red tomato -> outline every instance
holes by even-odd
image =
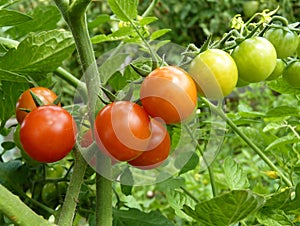
[[[168,132],[166,128],[158,121],[152,118],[151,122],[151,126],[152,130],[151,137],[147,150],[144,152],[139,156],[133,160],[129,161],[128,163],[134,167],[146,170],[147,169],[152,169],[157,167],[163,163],[167,158],[169,154],[171,145],[170,137]]]
[[[156,69],[149,74],[144,80],[141,86],[140,95],[142,104],[148,114],[153,117],[158,117],[165,121],[168,124],[173,123],[177,123],[181,122],[186,119],[192,114],[196,107],[197,103],[197,91],[196,86],[193,80],[188,73],[178,67],[170,66],[164,66]]]
[[[142,152],[146,150],[150,139],[151,134],[150,121],[149,117],[143,108],[137,104],[127,101],[118,101],[107,105],[97,114],[94,125],[94,136],[101,151],[113,159],[121,161],[129,161],[137,157],[142,154]]]
[[[20,125],[21,124],[28,113],[28,112],[20,109],[25,109],[31,111],[37,107],[30,93],[30,89],[36,96],[38,96],[42,102],[46,105],[51,105],[58,98],[56,94],[52,91],[47,88],[41,87],[34,87],[23,92],[19,98],[18,101],[16,105],[16,118]]]
[[[58,106],[42,106],[35,109],[27,115],[22,124],[20,130],[20,140],[24,150],[30,157],[37,161],[42,162],[46,162],[48,163],[57,161],[65,157],[72,149],[75,143],[76,135],[76,125],[74,120],[69,112],[62,108]]]

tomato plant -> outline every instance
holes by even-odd
[[[157,167],[163,163],[167,158],[169,155],[170,150],[171,146],[171,143],[169,134],[165,126],[161,125],[163,124],[158,121],[159,120],[151,119],[151,136],[150,141],[147,148],[141,155],[134,159],[128,162],[131,165],[137,168],[144,169],[152,169]]]
[[[268,81],[277,79],[277,78],[281,76],[286,66],[285,62],[281,59],[277,59],[277,62],[275,68],[271,74],[272,75],[268,76],[266,80]]]
[[[76,125],[74,120],[70,113],[64,109],[58,106],[42,106],[35,109],[27,115],[22,124],[20,130],[20,140],[22,144],[23,148],[30,157],[37,161],[42,162],[55,162],[65,157],[72,149],[75,143],[76,133]]]
[[[292,31],[287,28],[271,28],[264,34],[265,38],[269,40],[272,43],[276,50],[277,56],[279,58],[285,58],[293,55],[296,51],[299,41],[299,39],[297,33]]]
[[[291,86],[296,88],[300,88],[300,62],[298,61],[294,61],[287,66],[283,72],[283,77]]]
[[[34,101],[30,92],[31,91],[42,101],[44,105],[52,105],[54,101],[58,98],[56,94],[51,90],[47,88],[43,87],[34,87],[23,92],[19,98],[16,104],[16,118],[20,125],[21,124],[28,113],[28,111],[31,111],[37,107]]]
[[[238,70],[238,74],[241,78],[243,80],[247,82],[257,82],[265,80],[272,72],[276,65],[276,61],[277,57],[275,48],[268,40],[262,37],[251,37],[253,38],[246,39],[235,48],[232,53],[232,56],[236,63]]]
[[[143,108],[137,104],[127,101],[118,101],[107,105],[97,114],[94,125],[94,135],[97,143],[101,151],[102,151],[113,159],[121,161],[129,161],[141,155],[143,151],[147,150],[148,143],[151,136],[150,120],[147,114]]]
[[[196,86],[193,80],[187,72],[182,69],[178,67],[170,66],[165,66],[156,69],[151,72],[144,80],[141,86],[140,93],[141,102],[144,108],[149,115],[153,117],[158,117],[165,121],[167,124],[174,123],[178,123],[188,118],[192,114],[196,107],[197,103],[197,93]]]
[[[222,50],[216,49],[209,49],[199,54],[191,63],[189,72],[195,81],[197,85],[198,90],[200,94],[209,98],[216,99],[222,98],[230,94],[237,84],[238,76],[237,66],[231,56],[226,52]]]

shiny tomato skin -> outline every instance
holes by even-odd
[[[155,168],[159,166],[168,158],[170,151],[171,143],[169,134],[166,128],[162,123],[157,120],[153,119],[151,119],[151,129],[152,127],[151,137],[147,150],[142,153],[141,155],[134,159],[128,162],[131,165],[137,168],[145,170],[151,169]]]
[[[75,122],[73,118],[69,112],[62,108],[58,106],[42,106],[35,109],[27,115],[22,124],[20,130],[20,140],[24,150],[31,158],[39,162],[43,162],[48,163],[55,162],[65,157],[72,149],[75,143],[76,139],[76,133],[77,131]]]
[[[208,49],[197,56],[192,62],[190,66],[189,72],[195,81],[196,82],[198,91],[201,95],[211,99],[220,99],[226,96],[232,92],[236,85],[238,80],[238,72],[237,67],[234,61],[230,55],[226,52],[222,50],[216,49]]]
[[[300,88],[300,61],[294,61],[287,66],[283,72],[283,77],[290,85],[291,86],[295,88]]]
[[[297,33],[290,30],[291,29],[285,28],[271,28],[265,33],[264,37],[266,38],[272,43],[276,50],[277,56],[277,58],[285,58],[293,55],[296,51],[299,43],[299,39]]]
[[[21,108],[31,111],[37,107],[30,93],[30,89],[36,96],[38,96],[42,102],[46,105],[51,105],[58,98],[56,94],[51,90],[47,88],[43,87],[34,87],[23,92],[19,98],[16,104],[16,118],[19,124],[21,124],[28,113],[28,112],[20,110]]]
[[[277,61],[275,68],[271,74],[272,75],[268,76],[266,80],[269,81],[274,80],[281,76],[286,66],[285,62],[282,59],[278,58]]]
[[[197,103],[197,91],[195,83],[191,77],[187,72],[180,68],[175,66],[165,66],[157,68],[150,73],[144,80],[141,86],[140,93],[141,102],[144,108],[148,114],[152,117],[157,117],[161,118],[164,122],[168,124],[177,123],[181,122],[188,118],[194,111],[196,107]]]
[[[236,63],[238,70],[238,75],[243,81],[252,83],[259,82],[264,80],[271,74],[274,69],[276,65],[276,61],[277,57],[275,48],[268,40],[262,37],[253,37],[245,40],[236,47],[231,54],[233,58]]]
[[[298,39],[299,43],[296,51],[297,53],[297,55],[300,59],[300,36],[299,34]]]
[[[117,101],[105,106],[97,115],[94,124],[94,136],[97,144],[101,151],[112,159],[120,161],[129,161],[139,156],[147,147],[151,136],[150,119],[149,117],[143,108],[137,104],[127,101]]]

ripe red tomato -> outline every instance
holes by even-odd
[[[197,91],[195,83],[188,73],[178,67],[172,66],[164,66],[156,69],[149,74],[144,80],[141,86],[140,93],[141,101],[144,108],[149,115],[153,117],[158,117],[165,121],[168,124],[173,123],[177,123],[181,122],[189,117],[193,112],[197,104]]]
[[[24,150],[31,158],[37,161],[42,162],[46,162],[48,163],[57,161],[65,157],[72,149],[75,143],[77,128],[74,120],[70,113],[64,109],[58,106],[42,106],[35,109],[27,115],[22,124],[20,130],[20,140]]]
[[[291,86],[296,88],[300,88],[300,61],[294,61],[287,66],[283,72],[283,77]]]
[[[272,43],[276,50],[278,59],[279,58],[285,58],[291,56],[295,53],[298,46],[299,40],[297,33],[292,31],[287,28],[270,28],[265,34],[264,36]]]
[[[198,90],[201,95],[213,99],[219,99],[224,97],[231,93],[235,87],[237,83],[238,77],[238,72],[237,67],[234,61],[230,55],[226,52],[222,50],[216,49],[208,49],[197,56],[191,63],[189,72],[195,81],[197,85]]]
[[[47,88],[43,87],[34,87],[23,92],[19,98],[16,105],[16,118],[20,125],[21,124],[28,113],[28,112],[22,110],[20,109],[25,109],[31,111],[37,107],[30,93],[30,89],[36,96],[38,96],[42,102],[46,105],[51,105],[58,98],[56,94],[52,91]]]
[[[101,151],[113,159],[121,161],[129,161],[141,155],[147,148],[151,135],[150,121],[149,117],[143,108],[137,104],[127,101],[118,101],[107,105],[97,114],[94,125],[94,136]]]
[[[246,39],[235,48],[232,53],[232,57],[236,63],[238,70],[238,75],[243,81],[248,82],[257,82],[265,80],[272,72],[276,65],[276,61],[277,57],[275,48],[268,40],[262,37],[251,37],[253,38]]]
[[[142,153],[141,155],[134,159],[128,162],[131,165],[137,168],[144,169],[144,170],[148,169],[152,169],[157,167],[163,163],[167,158],[169,154],[171,145],[170,137],[168,132],[166,128],[157,120],[153,119],[151,119],[151,126],[152,130],[151,137],[147,150]]]

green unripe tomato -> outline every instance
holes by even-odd
[[[278,59],[279,58],[285,58],[293,55],[296,51],[298,46],[299,40],[297,33],[288,29],[289,28],[270,28],[265,34],[264,36],[272,43],[276,50]]]
[[[298,44],[297,51],[297,55],[300,59],[300,36],[298,36],[299,43]]]
[[[259,2],[257,1],[244,1],[243,4],[243,13],[247,19],[248,18],[249,18],[254,15],[257,11],[259,7]]]
[[[283,77],[292,87],[296,88],[300,88],[300,61],[294,61],[287,66],[283,72]]]
[[[275,68],[269,77],[268,76],[266,80],[269,81],[274,80],[281,76],[284,70],[286,65],[285,62],[281,59],[277,59],[277,62]]]
[[[242,42],[233,50],[232,55],[233,58],[236,63],[238,70],[238,75],[240,79],[246,82],[254,83],[255,82],[259,82],[265,80],[273,71],[276,65],[277,56],[276,51],[274,47],[271,42],[266,39],[262,37],[253,37],[248,39],[247,39]]]
[[[218,49],[208,49],[197,56],[192,62],[190,66],[189,72],[195,81],[197,86],[197,90],[201,95],[211,99],[219,99],[224,97],[231,93],[237,84],[238,76],[237,66],[231,56],[226,52],[222,50]]]

